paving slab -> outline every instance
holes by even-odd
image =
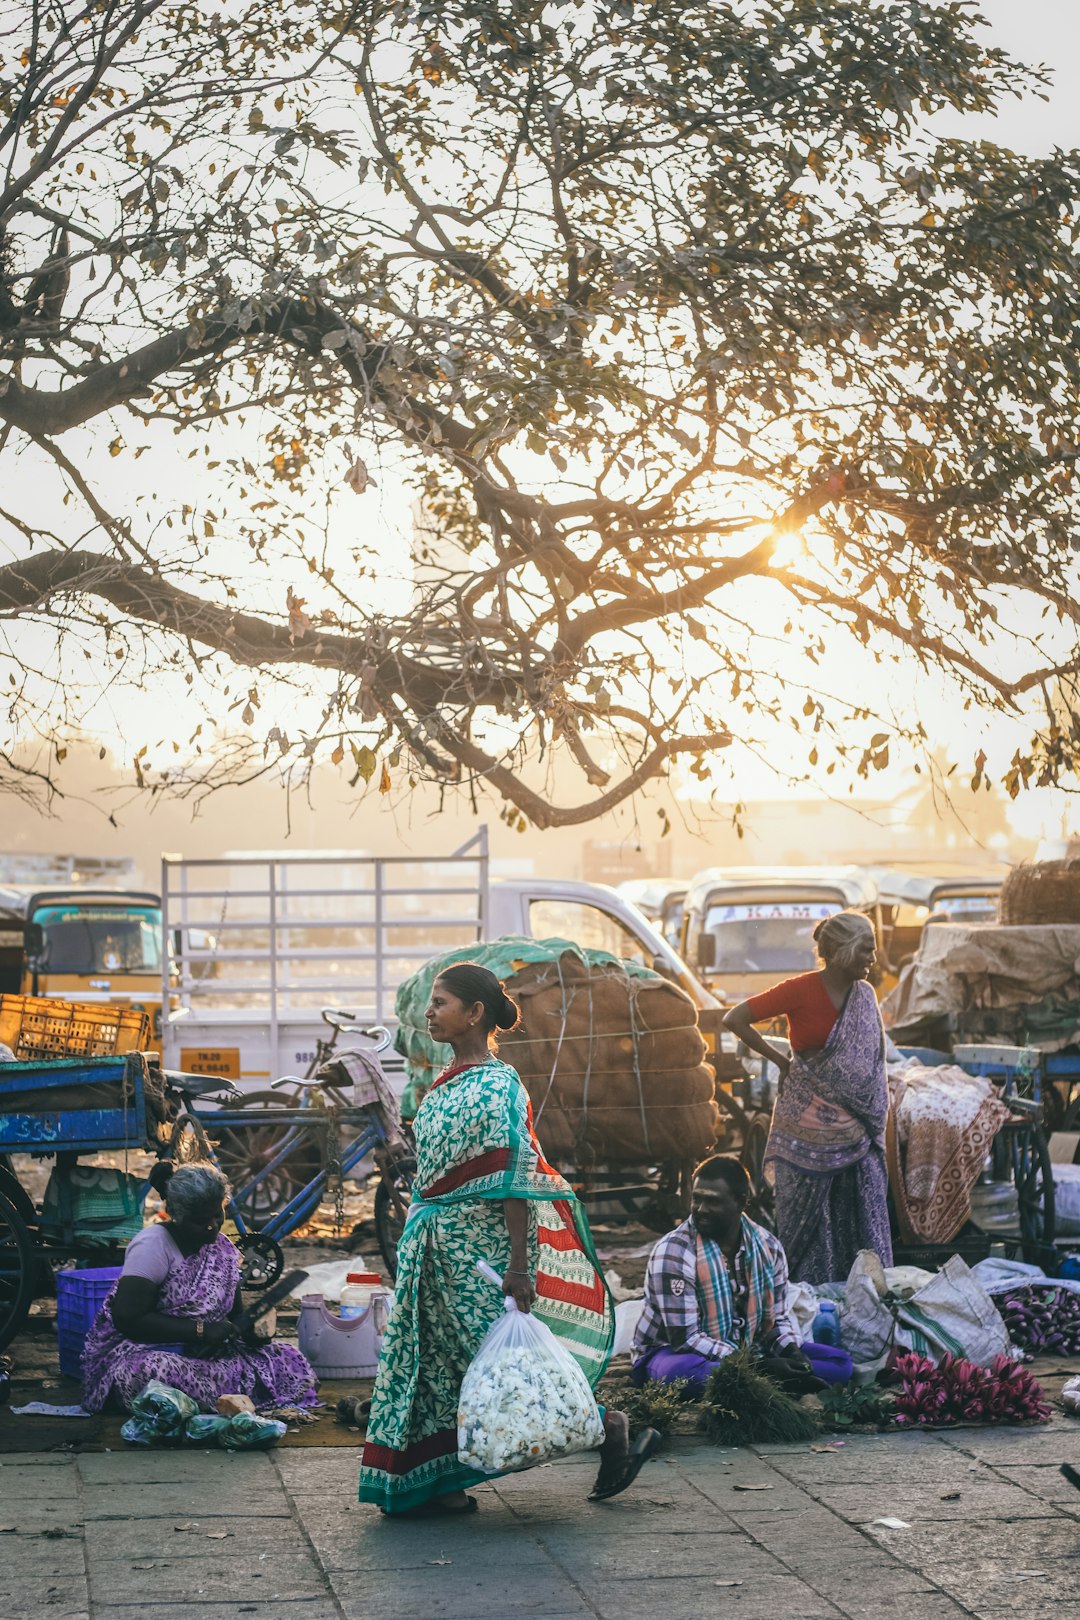
[[[549,1559],[540,1573],[530,1568],[515,1570],[513,1556],[508,1556],[497,1571],[476,1570],[463,1566],[438,1567],[427,1571],[376,1572],[368,1574],[331,1573],[333,1591],[351,1620],[432,1620],[508,1620],[512,1616],[533,1616],[548,1620],[595,1620],[596,1612]]]
[[[929,1451],[891,1454],[887,1448],[843,1447],[836,1451],[815,1450],[808,1446],[803,1453],[791,1452],[767,1459],[784,1478],[802,1485],[894,1482],[911,1485],[940,1483],[944,1486],[960,1483],[997,1465],[985,1460],[977,1460],[954,1448],[939,1446]],[[817,1447],[829,1445],[829,1437],[824,1437]]]
[[[140,1620],[144,1616],[149,1620],[342,1620],[341,1608],[331,1599],[294,1602],[274,1600],[258,1601],[251,1599],[221,1602],[177,1602],[170,1599],[163,1602],[94,1606],[90,1620]],[[51,1609],[47,1619],[52,1620]]]
[[[62,1501],[73,1500],[79,1495],[80,1481],[74,1465],[63,1468],[36,1466],[5,1469],[0,1472],[0,1515],[8,1503],[30,1501]]]
[[[1054,1516],[1048,1504],[1048,1516],[1041,1519],[1021,1519],[1006,1525],[996,1521],[988,1524],[973,1519],[961,1522],[929,1521],[915,1523],[907,1530],[868,1525],[865,1534],[899,1561],[933,1572],[935,1579],[939,1579],[938,1567],[956,1563],[962,1557],[971,1562],[1005,1563],[1012,1569],[1046,1567],[1041,1560],[1052,1559],[1080,1569],[1080,1526],[1064,1516]]]
[[[702,1620],[737,1616],[739,1620],[829,1620],[841,1620],[841,1611],[793,1576],[747,1578],[739,1588],[725,1584],[731,1577],[720,1575],[709,1578],[693,1577],[630,1581],[621,1580],[583,1585],[582,1592],[601,1620]]]
[[[0,1615],[6,1620],[22,1620],[29,1616],[43,1615],[56,1616],[81,1615],[89,1611],[90,1601],[85,1579],[67,1574],[60,1576],[50,1573],[16,1575],[0,1571]]]
[[[145,1601],[149,1582],[157,1592],[167,1591],[175,1601],[216,1600],[257,1601],[326,1599],[327,1584],[320,1566],[309,1554],[268,1555],[262,1564],[247,1558],[129,1558],[92,1561],[89,1579],[91,1598],[100,1605]]]
[[[971,1611],[946,1595],[933,1592],[881,1595],[872,1591],[855,1595],[840,1605],[846,1620],[971,1620]],[[1018,1620],[1014,1614],[1010,1620]],[[998,1620],[1007,1620],[1003,1615]]]
[[[780,1560],[743,1534],[717,1536],[707,1532],[676,1536],[636,1537],[612,1536],[582,1538],[570,1530],[556,1528],[540,1533],[540,1544],[582,1587],[595,1584],[598,1579],[611,1580],[670,1576],[675,1579],[699,1578],[755,1580],[762,1576],[781,1576],[789,1572]]]
[[[856,1437],[836,1452],[814,1452],[809,1444],[738,1451],[682,1439],[646,1469],[632,1491],[607,1505],[587,1503],[596,1459],[584,1457],[477,1487],[480,1512],[466,1517],[394,1521],[355,1501],[357,1453],[297,1450],[237,1457],[211,1452],[24,1454],[0,1463],[0,1522],[19,1526],[0,1538],[0,1620],[378,1620],[784,1620],[1071,1620],[1080,1603],[1080,1498],[1056,1472],[1077,1431],[1056,1424],[1051,1430]],[[893,1532],[869,1521],[891,1512],[910,1526]]]
[[[113,1486],[104,1482],[85,1484],[80,1503],[86,1521],[101,1518],[145,1517],[149,1512],[155,1517],[223,1516],[228,1517],[289,1517],[287,1500],[276,1476],[271,1474],[255,1489],[238,1488],[234,1482],[211,1478],[204,1481],[121,1482]]]
[[[236,1453],[213,1449],[125,1449],[119,1451],[79,1454],[78,1474],[87,1486],[104,1484],[112,1488],[123,1484],[144,1485],[192,1483],[201,1487],[213,1484],[244,1492],[273,1488],[278,1482],[279,1476],[270,1455],[258,1452]]]
[[[967,1475],[962,1482],[935,1482],[924,1486],[890,1483],[869,1483],[808,1487],[813,1498],[851,1523],[865,1525],[882,1516],[898,1517],[913,1522],[920,1520],[936,1521],[977,1519],[984,1522],[993,1519],[1043,1518],[1054,1511],[1042,1498],[1016,1484],[998,1479]]]
[[[1010,1463],[995,1465],[994,1470],[997,1476],[1039,1496],[1045,1501],[1073,1515],[1080,1513],[1080,1491],[1061,1474],[1059,1465],[1057,1461],[1040,1464],[1021,1463],[1017,1464]]]

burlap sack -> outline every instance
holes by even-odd
[[[714,1144],[719,1124],[712,1071],[704,1062],[706,1051],[691,1000],[679,987],[660,978],[635,976],[616,963],[592,966],[567,951],[556,961],[527,964],[507,979],[507,989],[521,1007],[521,1026],[501,1039],[500,1054],[517,1069],[532,1098],[538,1133],[549,1157],[572,1157],[583,1166],[591,1162],[649,1164],[672,1160],[686,1163],[705,1155]]]

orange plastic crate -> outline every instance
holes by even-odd
[[[75,1003],[55,998],[0,994],[0,1040],[11,1048],[18,1061],[41,1061],[62,1057],[98,1057],[144,1050],[149,1042],[151,1027],[150,1016],[143,1011],[104,1004]]]

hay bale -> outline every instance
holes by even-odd
[[[1080,924],[1080,860],[1055,860],[1017,866],[1010,871],[1001,888],[998,906],[1000,923],[1007,926],[1024,926],[1050,924]]]

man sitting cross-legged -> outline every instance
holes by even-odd
[[[690,1217],[656,1245],[649,1259],[645,1282],[645,1304],[633,1344],[635,1382],[689,1380],[689,1394],[699,1395],[721,1359],[739,1349],[749,1348],[760,1370],[795,1395],[823,1388],[826,1382],[845,1382],[851,1377],[851,1360],[842,1350],[811,1344],[800,1346],[800,1336],[788,1310],[788,1267],[780,1240],[743,1213],[752,1187],[746,1171],[736,1159],[716,1155],[699,1166],[694,1177]]]

